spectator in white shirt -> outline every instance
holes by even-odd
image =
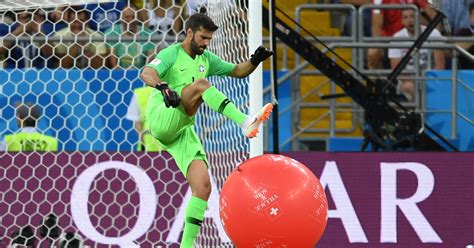
[[[416,24],[415,21],[415,12],[411,9],[402,10],[402,21],[404,28],[403,28],[392,36],[394,37],[414,37]],[[415,84],[414,80],[403,79],[398,81],[397,92],[404,95],[409,101],[413,101],[415,94]],[[390,48],[388,54],[390,60],[391,68],[393,69],[397,66],[410,48]],[[441,70],[445,69],[445,56],[443,50],[434,50],[434,65],[433,69]],[[428,63],[428,58],[431,50],[425,49],[421,49],[418,51],[419,55],[419,63],[420,69],[428,69],[432,67]],[[411,59],[405,68],[407,70],[414,70],[415,68],[413,59]],[[441,37],[439,30],[434,29],[428,38],[437,37]],[[421,33],[425,30],[427,26],[421,26]],[[407,42],[397,42],[398,44]],[[410,75],[406,73],[403,75]]]

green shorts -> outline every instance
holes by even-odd
[[[162,144],[164,149],[172,155],[182,173],[186,178],[188,167],[193,160],[203,160],[207,165],[208,163],[205,152],[202,144],[197,134],[194,129],[195,118],[186,114],[182,105],[177,108],[167,108],[163,102],[152,104],[154,103],[149,102],[147,115],[149,119],[150,133]]]

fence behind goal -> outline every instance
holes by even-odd
[[[33,151],[0,151],[0,220],[0,246],[19,244],[35,244],[40,247],[52,244],[56,246],[81,244],[94,247],[105,246],[178,247],[184,218],[184,209],[191,192],[172,159],[166,152],[149,152],[137,151],[139,140],[133,121],[127,119],[127,112],[135,89],[144,86],[138,75],[148,59],[152,57],[162,48],[183,38],[183,25],[189,13],[205,9],[220,28],[215,32],[209,49],[230,62],[238,63],[248,59],[249,50],[246,38],[248,34],[247,7],[240,1],[223,1],[205,1],[202,5],[170,3],[164,6],[156,6],[157,0],[133,7],[138,28],[135,34],[131,26],[136,24],[122,25],[127,4],[122,1],[78,6],[63,4],[52,8],[53,1],[44,1],[47,7],[35,3],[26,7],[15,5],[13,10],[0,13],[4,24],[2,30],[0,84],[0,136],[3,140],[2,149],[8,150],[7,136],[21,132],[35,132],[52,137],[58,144],[58,151],[34,151],[50,145],[22,144],[20,150],[33,147]],[[203,105],[196,121],[196,128],[203,142],[209,159],[213,190],[203,227],[197,241],[199,247],[216,247],[231,246],[218,217],[218,193],[229,172],[249,156],[249,145],[238,126]],[[215,78],[209,80],[245,112],[249,106],[248,79]],[[21,104],[32,104],[40,115],[33,128],[20,128],[17,118]],[[30,107],[29,117],[36,115]]]

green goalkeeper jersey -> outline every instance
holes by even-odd
[[[235,64],[227,62],[223,60],[215,54],[207,50],[206,49],[202,55],[197,55],[194,59],[188,55],[181,45],[181,42],[170,46],[160,51],[157,55],[154,60],[147,65],[148,66],[157,70],[159,76],[162,81],[168,83],[170,88],[176,91],[181,97],[181,92],[184,87],[190,84],[195,80],[212,76],[226,76],[235,68]],[[155,105],[164,101],[161,93],[157,90],[151,92],[149,103]]]
[[[208,164],[204,149],[194,129],[195,117],[187,115],[182,104],[176,108],[167,108],[164,106],[163,97],[160,91],[156,89],[151,92],[147,107],[147,117],[150,123],[150,134],[158,140],[164,149],[172,155],[183,174],[185,177],[191,161],[196,160],[204,160]],[[162,81],[168,83],[170,88],[174,90],[181,96],[183,88],[196,80],[212,76],[223,76],[227,75],[235,68],[235,64],[230,63],[222,60],[216,55],[206,50],[202,55],[197,55],[194,59],[189,56],[182,47],[180,43],[170,46],[160,51],[154,60],[147,65],[157,71],[159,76]]]

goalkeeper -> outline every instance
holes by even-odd
[[[180,247],[192,247],[201,225],[211,191],[210,179],[207,168],[208,162],[202,145],[194,129],[195,115],[200,105],[204,102],[212,109],[226,116],[242,128],[243,134],[250,138],[255,137],[262,122],[268,119],[273,107],[269,102],[254,116],[248,116],[240,111],[226,96],[213,86],[205,78],[213,75],[234,77],[241,78],[246,77],[255,70],[260,63],[274,53],[262,46],[257,49],[248,61],[237,64],[230,63],[222,60],[216,55],[206,50],[213,35],[218,28],[211,18],[201,13],[197,13],[189,17],[185,25],[186,36],[183,42],[171,45],[158,53],[155,59],[148,64],[141,73],[141,77],[146,84],[157,89],[151,93],[147,108],[150,126],[150,132],[173,157],[190,186],[192,191],[192,196],[187,206],[184,231]]]

